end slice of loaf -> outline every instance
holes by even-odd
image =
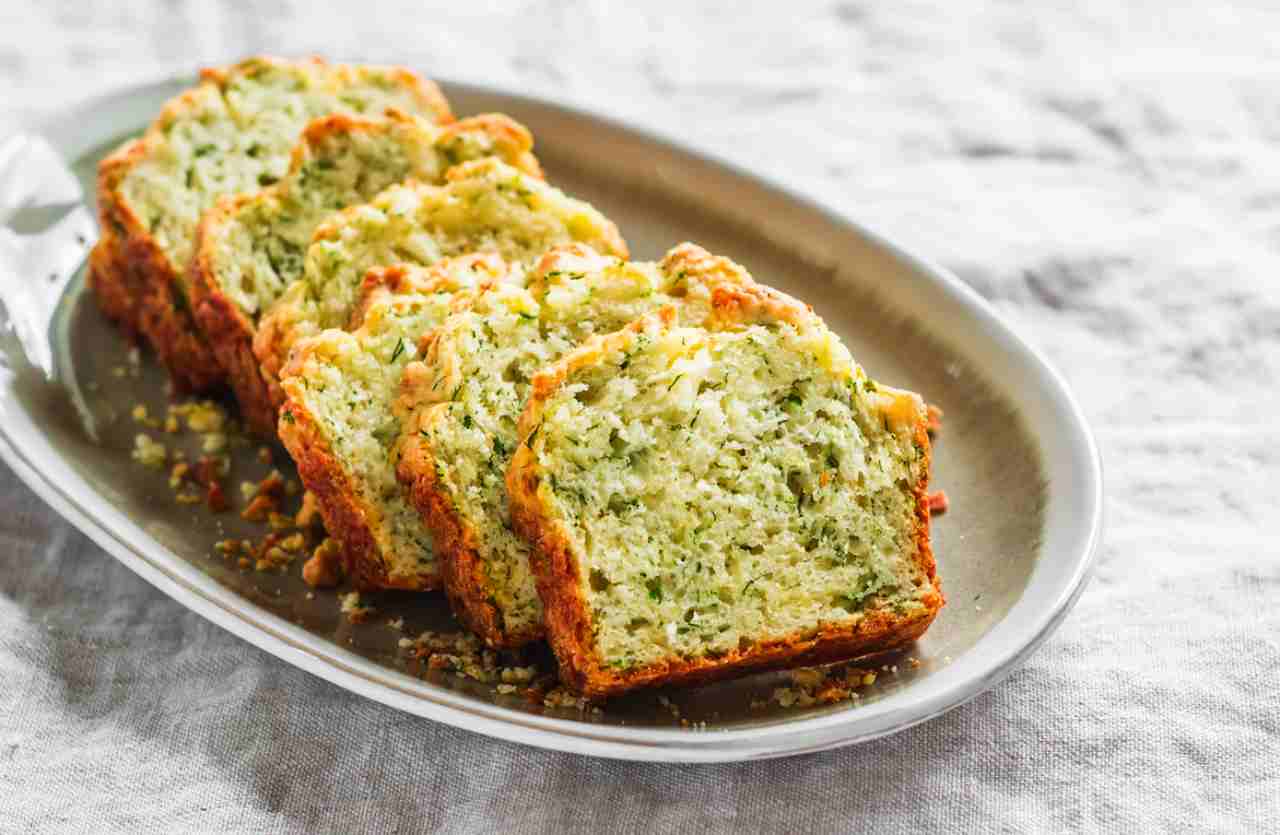
[[[305,257],[303,277],[291,285],[260,322],[253,347],[275,404],[281,400],[276,381],[293,345],[324,328],[342,326],[350,315],[355,293],[367,268],[400,263],[429,265],[442,258],[474,252],[497,254],[515,268],[527,267],[552,246],[575,242],[586,244],[603,253],[625,256],[627,249],[614,224],[594,208],[495,158],[467,162],[449,170],[445,186],[413,183],[390,187],[368,204],[350,207],[319,226]]]
[[[296,61],[257,57],[226,68],[205,70],[198,85],[169,101],[142,137],[128,142],[101,162],[98,180],[98,198],[102,235],[90,261],[90,282],[105,313],[150,342],[178,386],[191,390],[207,389],[221,380],[221,371],[192,320],[190,288],[185,279],[198,217],[222,195],[259,190],[284,175],[292,148],[307,121],[329,113],[380,114],[390,107],[441,122],[453,121],[447,104],[435,85],[404,69],[391,67],[331,65],[317,59]]]
[[[943,603],[930,546],[926,493],[930,456],[926,410],[919,396],[877,384],[865,376],[836,337],[803,305],[758,287],[716,289],[716,313],[703,328],[679,327],[669,314],[646,317],[620,332],[593,340],[535,377],[507,480],[516,527],[535,544],[534,567],[549,635],[564,682],[590,696],[606,696],[645,686],[698,683],[766,669],[840,660],[900,646],[923,634]]]
[[[198,322],[237,397],[247,425],[263,436],[275,435],[276,410],[253,353],[253,340],[259,318],[302,273],[304,256],[317,226],[336,211],[371,199],[387,187],[409,179],[430,183],[442,183],[446,169],[463,162],[495,155],[535,178],[542,174],[532,151],[532,138],[524,127],[502,115],[482,115],[441,126],[391,109],[383,119],[334,114],[309,123],[293,153],[289,169],[278,183],[255,192],[225,196],[201,217],[191,267],[192,290]]]
[[[367,277],[349,330],[329,329],[300,343],[285,373],[283,385],[287,398],[280,415],[279,436],[295,461],[303,484],[316,497],[329,534],[342,544],[346,570],[361,589],[395,588],[421,590],[439,587],[440,579],[430,535],[417,512],[407,503],[396,479],[394,447],[401,428],[391,407],[403,367],[416,356],[419,338],[446,318],[466,297],[464,290],[504,279],[507,266],[494,255],[471,255],[439,262],[431,268],[401,267],[374,269]]]
[[[594,334],[613,332],[645,313],[672,304],[688,321],[700,321],[710,313],[713,287],[751,283],[742,269],[689,244],[671,251],[661,264],[628,263],[578,246],[561,247],[548,253],[529,277],[527,288],[499,285],[477,294],[470,307],[453,315],[425,341],[423,360],[406,367],[398,409],[404,417],[399,476],[433,531],[447,590],[456,615],[493,647],[513,647],[542,636],[542,608],[529,564],[527,544],[512,529],[504,477],[517,443],[516,424],[535,374]]]

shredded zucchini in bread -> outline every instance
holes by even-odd
[[[407,503],[396,479],[394,446],[401,428],[391,407],[403,367],[416,357],[419,338],[444,320],[467,295],[461,291],[506,278],[506,265],[494,255],[472,255],[442,261],[430,268],[396,267],[370,271],[350,330],[329,329],[300,343],[282,380],[287,399],[280,416],[279,436],[296,462],[304,485],[315,495],[330,535],[342,544],[345,567],[360,588],[430,589],[439,586],[439,575],[429,533],[417,512]]]
[[[336,211],[371,199],[384,189],[408,179],[438,185],[448,168],[465,161],[495,156],[535,177],[541,176],[528,131],[503,115],[488,115],[470,118],[442,126],[391,109],[382,119],[333,115],[311,122],[294,150],[290,168],[278,182],[262,190],[224,197],[200,220],[192,266],[192,287],[198,321],[234,389],[247,425],[264,437],[275,433],[276,412],[251,347],[259,318],[302,273],[304,256],[317,226]]]
[[[930,453],[925,406],[918,396],[872,382],[836,337],[806,306],[758,286],[716,289],[714,314],[703,327],[680,327],[670,310],[641,319],[623,331],[593,340],[534,378],[508,480],[516,527],[536,544],[534,564],[549,636],[560,662],[562,680],[588,695],[609,695],[642,686],[699,682],[769,668],[840,659],[899,646],[924,632],[942,603],[929,544],[926,494]]]
[[[699,321],[710,313],[712,287],[750,282],[742,269],[689,244],[671,251],[661,264],[630,263],[598,254],[583,246],[566,246],[549,252],[530,276],[526,287],[499,285],[478,293],[470,307],[453,315],[428,338],[423,359],[406,367],[399,409],[404,416],[399,473],[414,503],[430,522],[442,564],[445,586],[458,616],[492,646],[518,646],[542,634],[541,606],[529,565],[527,544],[511,530],[504,476],[516,443],[516,424],[534,374],[594,334],[611,332],[664,305],[674,305],[691,321]]]
[[[91,260],[91,282],[106,313],[149,340],[179,387],[205,389],[221,381],[220,369],[192,320],[190,287],[185,277],[199,216],[223,195],[257,191],[281,178],[289,165],[290,153],[307,122],[330,113],[379,115],[391,107],[438,122],[453,121],[446,102],[434,85],[405,70],[391,67],[331,65],[317,59],[298,61],[254,58],[223,69],[205,70],[200,84],[170,101],[141,138],[128,142],[100,163],[98,195],[103,235]]]
[[[575,242],[586,244],[605,254],[626,255],[626,248],[613,223],[588,204],[572,198],[536,178],[491,157],[451,168],[444,186],[409,184],[391,187],[367,204],[348,208],[320,226],[305,257],[303,277],[290,286],[261,322],[254,346],[264,376],[271,385],[295,343],[327,327],[341,327],[347,319],[363,274],[370,267],[400,263],[429,265],[440,259],[473,252],[497,254],[514,267],[531,264],[551,246]]]

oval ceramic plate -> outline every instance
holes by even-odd
[[[244,570],[213,552],[215,541],[247,534],[235,514],[217,516],[175,503],[163,472],[144,469],[129,459],[137,426],[129,412],[138,402],[161,414],[165,403],[163,377],[151,364],[128,365],[125,341],[100,317],[79,273],[47,292],[41,276],[3,276],[11,308],[15,292],[45,294],[35,326],[48,346],[48,376],[32,368],[11,338],[0,385],[0,453],[28,485],[112,555],[173,598],[264,650],[355,693],[421,716],[508,740],[587,754],[651,760],[712,761],[780,756],[841,746],[894,732],[954,708],[1002,679],[1057,626],[1082,589],[1100,535],[1101,479],[1098,453],[1081,413],[1059,376],[977,296],[951,274],[793,193],[648,133],[557,105],[461,84],[445,85],[458,114],[501,110],[530,126],[552,183],[592,202],[617,221],[638,258],[654,258],[678,241],[692,240],[745,264],[755,276],[813,304],[875,378],[916,390],[946,413],[935,451],[933,483],[951,496],[951,510],[934,523],[934,543],[948,604],[924,639],[901,657],[883,661],[888,670],[855,701],[787,710],[769,698],[783,674],[762,675],[700,689],[634,696],[609,704],[602,715],[542,706],[456,676],[417,673],[397,646],[404,633],[453,628],[441,595],[385,595],[374,599],[379,615],[357,626],[339,613],[336,592],[307,593],[296,564],[284,574]],[[40,132],[72,166],[89,195],[96,162],[105,151],[146,124],[165,100],[190,83],[186,79],[145,86],[93,101],[44,126]],[[249,450],[237,452],[232,480],[260,477],[268,466]],[[274,465],[287,469],[287,457],[277,448]],[[403,634],[386,624],[403,616]]]

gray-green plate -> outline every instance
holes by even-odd
[[[598,715],[536,706],[462,678],[410,674],[387,618],[404,616],[406,632],[454,628],[442,595],[379,595],[379,616],[356,627],[339,614],[334,591],[308,595],[297,565],[284,576],[239,570],[212,552],[217,539],[250,533],[233,514],[218,516],[175,504],[164,473],[143,469],[129,459],[136,427],[127,415],[136,401],[163,412],[164,377],[147,361],[138,376],[115,377],[128,347],[100,316],[78,273],[44,301],[52,380],[28,364],[16,340],[8,338],[0,376],[0,454],[30,487],[113,556],[176,600],[266,651],[350,691],[420,716],[500,738],[573,752],[631,759],[713,761],[781,756],[851,744],[900,730],[962,704],[1007,675],[1058,626],[1085,584],[1100,535],[1102,482],[1098,452],[1080,410],[1058,374],[976,294],[946,271],[794,193],[648,132],[554,104],[464,84],[443,84],[458,114],[503,111],[531,127],[551,182],[600,208],[618,223],[638,258],[658,257],[672,244],[689,239],[743,263],[756,277],[812,303],[873,377],[919,392],[946,412],[935,450],[933,484],[949,493],[952,509],[934,522],[934,543],[948,604],[924,639],[901,658],[879,662],[898,666],[852,702],[804,709],[758,706],[781,681],[776,673],[692,690],[627,697]],[[89,195],[96,161],[111,146],[148,123],[164,101],[191,82],[179,78],[92,100],[38,129],[73,167]],[[238,454],[232,479],[260,477],[266,468],[249,449]],[[47,276],[0,275],[9,289],[37,288]],[[693,726],[683,727],[660,695]],[[276,449],[276,465],[287,469],[287,457]]]

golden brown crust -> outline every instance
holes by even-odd
[[[707,284],[719,283],[732,284],[754,284],[755,282],[743,267],[727,257],[714,255],[698,245],[687,241],[675,246],[666,253],[660,263],[660,268],[664,273],[673,274],[687,273],[699,275]]]
[[[121,157],[104,159],[99,170],[99,201],[113,207],[116,224],[117,261],[126,280],[133,314],[133,329],[146,338],[169,373],[176,389],[182,392],[201,392],[215,387],[221,380],[220,369],[204,344],[177,283],[186,264],[172,264],[155,240],[146,225],[119,192],[119,186],[132,168],[143,160],[164,140],[163,129],[184,111],[194,106],[201,90],[198,86],[187,90],[167,102],[156,119],[143,135],[124,149]]]
[[[712,289],[712,311],[707,326],[711,328],[729,328],[736,323],[763,324],[778,322],[785,322],[798,327],[815,320],[820,321],[809,305],[765,285],[749,284],[719,284]]]
[[[104,313],[136,337],[145,337],[154,347],[161,361],[169,368],[176,387],[182,391],[203,391],[216,384],[220,376],[215,362],[204,348],[189,317],[173,298],[173,271],[167,259],[136,213],[120,197],[118,187],[124,176],[150,149],[146,137],[125,144],[99,163],[98,202],[102,236],[90,256],[90,284]]]
[[[164,141],[164,127],[192,105],[201,91],[198,85],[169,100],[142,137],[127,143],[99,163],[98,198],[103,234],[91,258],[90,284],[104,312],[134,334],[144,335],[170,374],[177,390],[195,392],[211,389],[224,380],[221,365],[200,334],[191,305],[196,301],[186,299],[181,273],[188,264],[172,264],[138,216],[119,193],[119,185],[130,169]],[[452,122],[452,115],[438,87],[408,71],[397,67],[391,73],[413,90],[425,108],[434,112],[442,123]],[[201,82],[224,86],[236,71],[249,64],[273,64],[310,63],[319,68],[327,63],[316,57],[299,63],[261,56],[229,67],[201,70]],[[355,67],[336,67],[341,74],[355,73]]]
[[[136,336],[146,337],[170,372],[176,387],[182,391],[203,391],[215,385],[220,375],[215,360],[203,349],[192,320],[176,307],[172,297],[172,282],[177,280],[175,271],[145,225],[119,193],[119,186],[130,169],[145,157],[159,140],[157,126],[190,105],[197,92],[192,88],[169,102],[144,136],[126,143],[99,163],[98,200],[103,235],[92,254],[90,283],[104,312]]]
[[[220,293],[203,300],[196,309],[197,320],[226,379],[235,393],[246,428],[257,436],[267,439],[275,438],[278,411],[269,389],[259,373],[256,357],[252,350],[252,325],[236,304]]]
[[[236,395],[246,427],[256,435],[270,439],[276,435],[277,409],[258,370],[257,360],[252,350],[253,323],[233,301],[221,291],[214,273],[212,231],[223,224],[225,220],[253,197],[249,193],[222,198],[204,214],[197,228],[196,241],[190,274],[197,321],[219,366]]]
[[[824,624],[813,634],[796,633],[731,652],[719,658],[673,659],[622,672],[603,666],[592,645],[593,632],[589,606],[585,598],[570,534],[563,522],[552,515],[539,496],[534,454],[527,443],[520,442],[506,476],[514,528],[531,543],[531,562],[544,610],[544,622],[549,640],[559,660],[561,681],[587,696],[603,697],[642,687],[698,684],[760,671],[836,661],[898,648],[916,639],[926,631],[944,602],[936,577],[936,565],[929,540],[928,476],[931,453],[925,419],[917,420],[912,434],[924,453],[924,475],[913,491],[916,502],[915,563],[934,589],[922,596],[923,610],[903,617],[886,611],[873,611],[857,623],[846,626]],[[634,333],[651,328],[669,329],[675,318],[668,309],[639,319],[620,332],[596,337],[534,377],[533,392],[519,423],[519,436],[526,439],[541,420],[545,403],[575,371],[626,344]],[[716,288],[723,323],[760,321],[760,315],[776,320],[795,321],[797,317],[813,315],[797,302],[775,291],[751,286]]]
[[[205,392],[220,385],[224,379],[222,371],[208,344],[204,340],[184,299],[174,284],[170,273],[161,262],[148,261],[147,277],[148,287],[142,298],[140,309],[140,327],[168,372],[177,390],[184,392]]]
[[[418,431],[404,434],[401,444],[397,475],[409,498],[430,528],[445,589],[455,616],[489,645],[496,648],[515,648],[543,637],[543,631],[535,625],[520,631],[505,628],[500,608],[490,599],[477,532],[455,510],[446,490],[439,482],[435,468],[436,457],[426,435]],[[417,427],[421,430],[434,421],[448,420],[449,403],[445,403],[426,409]],[[419,363],[415,371],[426,370]]]
[[[127,331],[134,339],[141,336],[137,326],[133,300],[134,295],[133,280],[121,259],[122,247],[114,231],[114,225],[111,219],[113,210],[104,198],[99,206],[100,224],[100,239],[90,252],[88,282],[103,313]]]
[[[507,275],[510,266],[499,255],[492,253],[471,253],[441,260],[428,267],[402,264],[374,267],[367,271],[360,288],[346,330],[354,331],[361,326],[369,309],[390,295],[445,292],[461,284],[452,276],[455,271],[468,270],[476,281],[475,286],[458,292],[450,304],[450,311],[455,312],[468,306],[474,293],[481,292]],[[423,335],[424,341],[430,337],[429,333]]]
[[[394,589],[426,590],[439,587],[439,576],[419,576],[412,578],[393,578],[378,556],[379,551],[368,520],[376,516],[376,510],[361,502],[311,414],[302,404],[288,399],[280,412],[279,437],[295,461],[300,477],[307,489],[316,496],[328,535],[341,544],[345,570],[359,590]]]
[[[251,349],[255,363],[256,372],[266,390],[265,401],[272,410],[277,410],[283,405],[285,394],[280,382],[284,369],[289,357],[286,347],[291,343],[294,323],[286,318],[268,314],[260,320],[253,334]]]
[[[489,134],[493,141],[498,156],[511,165],[538,179],[545,179],[544,173],[539,161],[533,152],[533,136],[525,126],[503,114],[489,113],[465,118],[446,126],[445,135],[465,133],[479,129]]]
[[[456,514],[446,493],[438,483],[434,468],[434,457],[425,438],[410,435],[401,446],[401,456],[397,472],[411,502],[427,522],[431,530],[445,590],[455,616],[490,646],[498,648],[514,648],[541,637],[541,631],[536,629],[514,632],[504,629],[500,611],[489,599],[475,531]]]
[[[398,264],[389,266],[375,267],[367,271],[357,295],[357,300],[352,310],[346,329],[352,331],[358,329],[363,322],[369,309],[388,295],[415,291],[422,292],[429,292],[430,285],[422,280],[425,271],[411,265]]]

